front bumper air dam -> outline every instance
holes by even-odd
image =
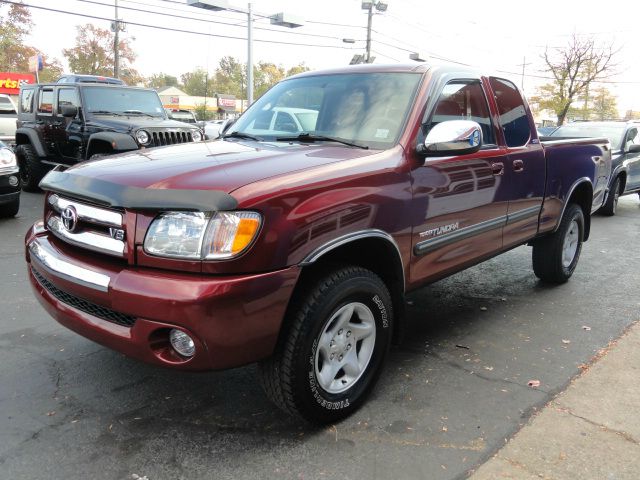
[[[104,263],[91,265],[67,255],[37,223],[26,236],[26,252],[29,279],[36,296],[45,309],[61,324],[87,338],[126,355],[149,363],[171,368],[196,371],[231,368],[254,362],[269,357],[274,350],[286,308],[299,274],[298,267],[260,274],[239,276],[217,277],[123,266],[107,268]],[[132,317],[135,323],[129,327],[105,320],[73,306],[68,297]],[[196,342],[196,354],[188,359],[177,355],[170,346],[168,339],[169,329],[177,327],[188,333]]]

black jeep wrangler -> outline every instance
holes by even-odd
[[[198,127],[169,119],[155,90],[115,85],[82,83],[26,85],[21,89],[16,135],[16,153],[23,189],[30,191],[37,190],[40,180],[54,165],[72,165],[87,159],[145,148],[181,143],[202,141],[204,135]]]

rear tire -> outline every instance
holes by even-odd
[[[558,229],[552,234],[536,241],[533,246],[532,260],[535,275],[543,281],[551,283],[564,283],[571,277],[577,265],[581,251],[584,235],[584,216],[581,208],[575,204],[569,204],[565,210]]]
[[[259,365],[260,380],[266,394],[275,404],[286,412],[303,418],[312,423],[324,424],[337,422],[349,415],[361,405],[379,376],[391,341],[393,311],[389,291],[380,278],[371,271],[359,267],[351,266],[331,271],[300,293],[302,297],[295,299],[290,312],[290,322],[273,356]]]
[[[17,197],[14,201],[0,206],[0,218],[14,217],[18,213],[20,205],[20,197]]]
[[[23,190],[31,192],[39,191],[39,184],[42,179],[50,169],[42,164],[38,156],[33,147],[29,144],[17,145],[16,151],[16,155],[19,167],[19,172]]]
[[[620,194],[621,194],[620,190],[622,186],[622,182],[619,176],[616,178],[605,203],[600,210],[600,214],[607,216],[614,216],[616,213],[617,206]]]

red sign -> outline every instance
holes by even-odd
[[[8,72],[0,72],[0,93],[6,94],[17,95],[19,94],[20,87],[24,84],[31,84],[35,83],[35,76],[32,74],[24,74]]]
[[[180,101],[179,97],[175,97],[173,96],[171,97],[170,98],[170,103],[173,104],[179,104],[180,102]]]
[[[218,107],[236,108],[235,107],[235,103],[236,105],[235,99],[222,98],[218,98]]]

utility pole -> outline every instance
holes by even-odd
[[[372,26],[373,10],[374,6],[373,2],[370,2],[368,8],[368,20],[367,31],[366,50],[365,63],[370,63],[371,55],[371,40]]]
[[[252,35],[253,25],[252,6],[250,2],[248,5],[247,14],[248,27],[247,32],[248,47],[247,66],[247,106],[250,106],[253,102],[254,87],[253,78],[253,40],[252,42],[253,33]]]
[[[115,10],[114,33],[114,77],[119,78],[119,36],[120,26],[118,16],[118,0],[115,0]]]
[[[524,93],[524,85],[525,71],[525,67],[529,65],[531,65],[531,63],[526,63],[526,56],[523,56],[523,63],[521,64],[522,68],[521,81],[521,89]]]

